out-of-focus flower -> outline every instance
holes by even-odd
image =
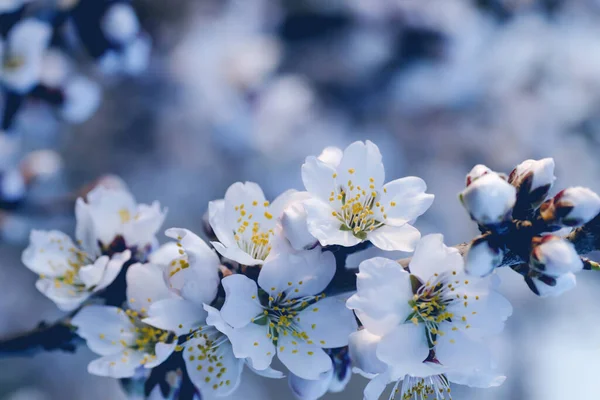
[[[63,88],[64,100],[60,110],[62,117],[66,120],[72,123],[80,123],[85,121],[91,117],[99,107],[102,98],[100,86],[95,82],[82,76],[77,76],[66,82]]]
[[[553,198],[543,203],[540,208],[540,216],[548,223],[554,223],[572,227],[584,225],[598,215],[600,211],[600,197],[590,189],[582,187],[572,187],[561,191]]]
[[[500,176],[493,172],[487,173],[472,181],[468,187],[460,194],[460,199],[463,205],[469,213],[472,219],[481,224],[486,225],[493,225],[504,221],[510,218],[511,212],[516,200],[516,189]]]
[[[112,50],[107,50],[99,61],[100,69],[107,74],[114,74],[123,73],[133,75],[137,75],[146,70],[151,56],[152,42],[150,38],[147,34],[140,34],[135,39],[123,46],[120,51]]]
[[[335,260],[332,253],[317,249],[297,253],[273,252],[264,263],[258,277],[258,284],[242,274],[229,276],[221,280],[227,297],[221,311],[222,317],[233,329],[229,336],[235,355],[240,358],[249,358],[255,369],[262,370],[270,366],[275,354],[292,373],[303,379],[320,379],[323,373],[332,369],[332,360],[323,349],[341,347],[348,344],[348,335],[357,328],[353,313],[344,307],[344,302],[336,298],[326,298],[322,293],[333,277],[335,270]]]
[[[126,3],[116,3],[109,7],[102,18],[101,24],[104,34],[111,40],[117,43],[123,44],[132,41],[138,34],[140,30],[140,25],[136,14],[132,6]]]
[[[361,263],[357,277],[357,293],[348,300],[347,305],[354,310],[371,336],[361,338],[368,339],[358,356],[368,351],[373,352],[362,365],[372,366],[375,357],[387,365],[387,370],[375,376],[365,391],[365,399],[377,399],[389,381],[398,381],[395,390],[403,378],[400,398],[425,398],[432,393],[447,398],[450,382],[479,387],[498,386],[504,379],[493,372],[491,358],[484,339],[490,335],[499,333],[504,328],[504,321],[513,313],[509,302],[494,290],[493,281],[489,278],[478,278],[465,275],[462,258],[457,249],[445,247],[442,235],[430,235],[423,238],[416,249],[407,271],[394,261],[383,258],[375,258]]]
[[[54,231],[32,231],[30,238],[30,246],[23,252],[22,261],[25,266],[41,276],[35,284],[39,291],[56,303],[61,310],[71,311],[77,308],[93,294],[104,289],[113,282],[121,270],[124,263],[129,260],[131,253],[127,250],[110,256],[106,255],[99,257],[77,247],[69,237],[62,232]]]
[[[530,264],[531,268],[544,274],[553,277],[558,277],[565,274],[578,272],[583,269],[583,263],[577,252],[572,244],[563,238],[551,235],[547,235],[535,240],[536,242],[532,250]]]
[[[384,169],[378,147],[371,142],[354,142],[344,152],[338,166],[331,165],[314,157],[308,157],[302,168],[302,176],[305,187],[315,197],[304,202],[308,217],[308,227],[311,234],[318,239],[321,245],[334,245],[352,246],[367,240],[383,250],[395,250],[412,251],[420,236],[419,231],[409,223],[425,212],[431,206],[434,196],[425,193],[426,185],[422,179],[415,177],[408,177],[395,180],[384,185]]]
[[[529,208],[539,206],[546,197],[555,180],[554,171],[555,164],[553,158],[547,158],[539,160],[526,160],[519,164],[510,174],[508,180],[511,184],[517,188],[518,198],[518,202],[517,207],[524,207]]]
[[[0,71],[0,82],[8,88],[20,94],[24,94],[30,91],[39,81],[42,68],[43,57],[50,40],[52,29],[49,24],[35,19],[29,18],[21,21],[14,25],[9,32],[5,43],[0,43],[0,57],[2,60]]]
[[[500,249],[493,245],[487,237],[480,237],[472,242],[465,258],[465,270],[467,274],[475,276],[482,277],[490,274],[495,268],[501,264],[504,254]]]
[[[162,210],[159,203],[155,201],[152,205],[138,204],[127,189],[112,189],[102,186],[98,186],[88,193],[86,200],[79,198],[76,203],[75,211],[77,220],[76,237],[86,248],[93,249],[98,253],[109,253],[115,249],[126,248],[131,249],[134,256],[144,258],[146,253],[156,244],[156,234],[164,220],[166,211]],[[125,243],[116,243],[122,240]]]
[[[93,305],[85,307],[70,321],[77,329],[77,334],[86,340],[88,347],[102,357],[91,362],[88,366],[88,370],[91,374],[116,378],[132,377],[139,368],[153,369],[167,359],[175,349],[178,339],[172,332],[156,328],[143,322],[150,308],[158,301],[168,299],[171,295],[163,279],[163,271],[159,266],[151,264],[133,264],[127,271],[127,310],[114,307]]]
[[[211,243],[221,255],[244,265],[252,266],[263,264],[272,249],[272,242],[275,235],[275,228],[284,208],[295,193],[292,189],[282,194],[271,203],[267,201],[261,188],[254,182],[237,182],[230,186],[226,192],[224,199],[209,202],[209,222],[219,241]]]
[[[7,13],[14,11],[32,1],[33,0],[1,0],[0,3],[0,14]]]

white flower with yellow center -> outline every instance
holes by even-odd
[[[87,195],[87,201],[81,198],[77,200],[75,211],[77,220],[76,236],[85,248],[94,249],[98,254],[107,252],[115,240],[122,239],[124,247],[130,249],[134,252],[148,252],[156,243],[156,234],[162,225],[167,211],[161,210],[159,202],[155,202],[151,205],[138,204],[130,192],[123,188],[110,188],[102,186],[98,186]]]
[[[148,315],[144,322],[161,329],[172,331],[185,338],[183,345],[178,349],[182,352],[188,374],[192,382],[204,393],[213,393],[220,396],[230,395],[238,386],[245,359],[236,359],[227,335],[232,329],[222,319],[218,311],[209,305],[216,296],[219,283],[219,258],[198,236],[187,230],[174,228],[167,231],[167,235],[178,240],[178,249],[175,253],[175,258],[170,261],[166,272],[168,287],[179,296],[158,301],[149,308]],[[271,377],[279,377],[279,373],[268,371]]]
[[[26,267],[39,275],[39,279],[36,284],[37,289],[57,304],[62,311],[71,311],[76,309],[93,294],[104,289],[112,283],[121,271],[123,264],[129,260],[130,254],[129,250],[109,256],[97,257],[77,247],[67,235],[58,231],[33,231],[30,236],[30,246],[23,252],[22,261]]]
[[[225,302],[221,310],[221,315],[226,323],[233,328],[228,334],[237,358],[249,358],[255,370],[263,370],[269,367],[275,354],[292,373],[304,379],[317,379],[325,372],[332,368],[332,361],[322,348],[335,348],[347,345],[348,335],[356,330],[356,322],[352,313],[344,307],[344,302],[336,298],[325,298],[323,292],[335,274],[335,261],[333,254],[316,249],[297,253],[273,252],[263,265],[258,278],[258,284],[244,275],[235,275],[224,278],[222,282],[226,295]]]
[[[177,346],[177,338],[173,332],[154,327],[143,322],[150,308],[154,303],[172,296],[164,282],[162,268],[153,264],[134,264],[127,269],[127,309],[123,310],[117,307],[93,305],[85,307],[72,319],[71,324],[77,328],[77,334],[85,339],[89,348],[102,357],[91,362],[88,366],[88,370],[91,374],[116,378],[132,377],[139,368],[153,368],[167,359]]]
[[[430,235],[423,238],[417,247],[407,271],[394,261],[383,258],[370,259],[360,264],[357,279],[357,293],[348,300],[347,306],[355,311],[366,329],[352,335],[351,344],[355,357],[364,358],[363,364],[372,366],[365,372],[375,376],[365,391],[365,397],[370,400],[378,398],[389,381],[404,380],[401,388],[397,384],[391,398],[402,399],[425,399],[431,396],[436,399],[450,399],[449,382],[479,387],[498,386],[504,378],[493,373],[491,358],[485,342],[486,337],[500,332],[513,309],[507,300],[495,291],[492,278],[477,278],[466,275],[462,258],[457,249],[445,247],[442,235]]]
[[[304,202],[308,217],[308,230],[323,245],[334,245],[353,246],[363,241],[367,240],[383,250],[393,250],[412,251],[421,234],[410,223],[425,212],[432,203],[434,196],[425,193],[426,185],[422,179],[415,177],[406,177],[384,184],[385,173],[381,155],[377,146],[370,141],[353,143],[346,148],[339,163],[323,161],[315,157],[308,157],[302,168],[302,177],[305,187],[315,197]]]
[[[292,190],[283,193],[271,203],[267,201],[262,190],[256,183],[248,182],[243,183],[237,182],[230,186],[226,192],[224,199],[209,202],[209,222],[219,241],[211,243],[221,255],[244,265],[252,266],[263,264],[273,246],[272,240],[275,235],[275,228],[284,209],[296,192]]]

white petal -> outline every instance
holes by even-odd
[[[464,269],[464,264],[463,259],[457,249],[445,246],[443,242],[443,237],[440,233],[424,236],[418,244],[409,266],[411,274],[415,275],[425,282],[434,276],[435,273],[440,274],[455,271],[458,273],[462,273]]]
[[[331,252],[324,252],[319,248],[293,253],[289,253],[272,251],[262,268],[258,278],[258,283],[261,288],[275,297],[280,293],[286,293],[289,298],[298,298],[309,295],[316,295],[321,293],[331,281],[335,273],[335,258]]]
[[[55,303],[60,310],[68,312],[72,311],[76,309],[91,296],[91,291],[81,290],[75,286],[57,282],[53,279],[39,279],[35,285],[38,290]]]
[[[171,354],[175,351],[177,345],[177,341],[173,341],[172,343],[166,343],[160,342],[155,345],[154,353],[155,359],[148,356],[150,361],[145,362],[143,366],[147,369],[151,369],[161,364],[169,358]]]
[[[304,379],[318,379],[320,375],[333,367],[330,357],[318,346],[308,344],[304,341],[295,339],[292,335],[280,335],[278,342],[277,353],[280,360],[292,373]]]
[[[183,299],[171,298],[155,302],[148,308],[148,318],[143,319],[144,323],[151,325],[160,329],[172,331],[179,335],[188,333],[203,324],[207,315],[203,308],[194,303]]]
[[[201,337],[189,340],[186,344],[184,354],[184,358],[189,377],[196,387],[198,387],[203,394],[213,394],[217,396],[226,396],[230,394],[238,387],[244,363],[244,359],[239,359],[234,356],[231,345],[228,341],[220,345],[217,349],[208,356],[199,350],[198,345],[202,347],[205,343],[204,339]]]
[[[215,308],[205,304],[203,308],[207,313],[206,321],[207,325],[214,326],[218,330],[224,334],[229,335],[233,328],[225,322],[221,315],[220,311]]]
[[[383,336],[376,350],[377,357],[382,361],[392,366],[395,372],[400,376],[409,374],[412,375],[417,371],[422,370],[423,361],[429,356],[429,347],[426,338],[425,327],[421,324],[406,323],[398,326],[394,330]]]
[[[362,262],[359,266],[359,272],[357,276],[357,293],[348,299],[347,307],[354,309],[358,317],[370,332],[379,335],[383,335],[387,333],[399,324],[404,322],[412,311],[408,302],[412,299],[413,295],[409,274],[395,261],[380,257],[376,257]]]
[[[156,241],[156,235],[163,223],[166,216],[166,210],[161,210],[160,204],[156,201],[151,205],[137,204],[135,217],[123,226],[123,234],[126,242],[129,247],[136,246],[142,248],[150,245]]]
[[[267,336],[267,327],[251,323],[242,328],[234,329],[227,335],[232,345],[235,356],[242,359],[249,359],[252,367],[258,370],[263,370],[269,367],[275,354],[276,349],[271,340]]]
[[[372,376],[385,372],[387,365],[377,358],[376,351],[378,345],[382,337],[370,333],[367,329],[362,329],[349,335],[349,348],[350,358],[354,367],[355,371],[366,377],[374,377]]]
[[[88,346],[91,350],[100,355],[106,355],[120,353],[124,348],[123,342],[128,346],[133,345],[136,339],[135,328],[125,313],[120,309],[115,307],[91,305],[84,308],[78,312],[71,322],[73,326],[77,327],[77,334],[81,337],[86,340]]]
[[[108,263],[105,269],[104,274],[101,280],[95,288],[94,292],[104,289],[110,285],[116,278],[119,274],[124,264],[131,258],[131,254],[130,250],[125,250],[124,252],[120,253],[113,254]]]
[[[226,258],[236,262],[242,265],[251,266],[255,266],[262,265],[264,261],[262,260],[253,258],[252,256],[245,252],[236,244],[227,247],[221,243],[217,242],[210,242],[217,251],[221,255]]]
[[[290,204],[296,201],[307,198],[310,196],[307,192],[299,192],[295,189],[291,189],[284,192],[272,201],[267,210],[276,218],[280,218],[282,214],[284,209]]]
[[[560,295],[569,290],[573,289],[576,285],[576,278],[575,274],[571,273],[567,273],[560,276],[556,278],[556,285],[554,286],[547,285],[547,284],[537,278],[532,279],[540,297],[555,297]]]
[[[187,257],[187,262],[189,266],[185,268],[185,258],[182,266],[182,259],[175,260],[170,264],[167,277],[170,288],[174,289],[183,297],[194,302],[200,306],[204,303],[211,303],[217,293],[219,282],[219,269],[220,261],[218,257],[203,240],[189,230],[183,229],[173,228],[166,231],[166,235],[170,237],[178,240],[182,247],[178,253],[184,253],[182,257]]]
[[[42,231],[32,230],[30,237],[30,246],[22,253],[22,261],[25,266],[37,274],[44,275],[50,277],[62,276],[67,270],[71,269],[69,262],[73,262],[77,261],[75,254],[71,251],[75,248],[71,239],[64,233],[57,231]]]
[[[127,287],[127,296],[129,308],[140,312],[144,315],[153,303],[170,297],[170,293],[163,278],[163,269],[154,264],[143,264],[137,263],[128,267],[126,275]]]
[[[138,351],[128,350],[120,353],[108,355],[92,361],[88,366],[88,373],[95,375],[116,378],[125,378],[132,377],[135,373],[136,369],[142,366],[141,362],[144,358],[144,354]]]
[[[425,183],[421,178],[415,177],[406,177],[389,182],[384,185],[384,193],[382,194],[381,203],[385,208],[387,216],[386,220],[386,224],[393,225],[402,225],[410,221],[413,221],[428,210],[434,199],[433,195],[425,193],[427,187]]]
[[[241,328],[251,323],[252,319],[263,313],[263,309],[258,298],[258,289],[255,282],[243,275],[231,275],[223,279],[222,282],[226,295],[225,302],[221,310],[221,315],[226,322],[234,328]]]
[[[88,289],[96,285],[101,281],[103,276],[105,272],[106,267],[109,261],[109,256],[102,256],[96,260],[93,264],[81,267],[78,274],[82,282]]]
[[[313,156],[311,156],[306,158],[305,162],[302,166],[302,179],[306,190],[319,199],[323,201],[328,201],[330,194],[336,187],[336,178],[333,177],[336,173],[336,169]]]
[[[298,324],[308,336],[307,340],[311,340],[315,345],[325,348],[336,348],[348,345],[348,336],[352,333],[356,331],[358,327],[353,313],[345,305],[343,300],[336,298],[326,298],[315,303],[299,313],[297,317],[299,320]]]
[[[344,154],[337,169],[339,177],[339,181],[344,182],[352,180],[354,186],[360,186],[368,188],[371,183],[370,178],[374,179],[372,183],[376,188],[382,187],[385,177],[385,173],[381,154],[378,147],[373,143],[369,141],[363,142],[357,141],[348,146],[344,151]]]
[[[358,244],[362,241],[355,237],[351,231],[342,231],[340,221],[332,214],[335,210],[327,203],[318,199],[309,199],[303,204],[307,213],[307,219],[308,229],[311,235],[318,239],[322,246],[339,244],[348,247]]]
[[[367,234],[367,238],[372,244],[381,249],[387,251],[401,251],[410,252],[414,250],[421,236],[420,232],[415,228],[407,223],[401,226],[393,226],[385,225]]]
[[[332,166],[337,167],[341,161],[343,155],[343,151],[339,148],[331,146],[325,148],[318,157],[319,160]]]
[[[260,376],[271,379],[281,379],[285,377],[285,376],[282,372],[269,367],[265,369],[261,370],[258,370],[253,367],[250,361],[251,360],[247,360],[247,366],[251,371]]]
[[[228,247],[235,244],[232,231],[236,228],[227,224],[225,218],[225,201],[222,199],[218,200],[210,201],[208,206],[209,218],[209,222],[213,231],[223,246]]]
[[[364,393],[364,400],[379,400],[382,394],[386,387],[391,381],[388,373],[381,373],[375,377],[369,382],[365,388]]]
[[[449,371],[445,373],[446,376],[451,382],[462,385],[479,388],[485,388],[496,387],[502,385],[506,379],[506,376],[492,370],[487,371],[485,370],[478,370],[470,373],[466,373],[462,371]]]
[[[81,247],[92,255],[100,254],[100,250],[98,244],[93,221],[91,214],[91,207],[81,198],[77,198],[75,207],[76,225],[76,232],[75,236],[77,240],[81,245]]]

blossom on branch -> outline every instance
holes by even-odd
[[[410,224],[431,206],[434,196],[425,192],[426,184],[422,179],[415,177],[406,177],[384,184],[385,173],[379,148],[370,141],[353,143],[345,149],[339,163],[328,163],[312,156],[307,158],[302,168],[302,178],[306,188],[313,198],[303,202],[308,216],[308,230],[323,246],[332,245],[353,246],[367,240],[383,250],[393,250],[412,251],[420,236],[419,231]]]

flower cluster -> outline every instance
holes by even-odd
[[[573,187],[562,190],[552,198],[545,200],[555,180],[553,159],[548,158],[540,160],[526,160],[520,164],[507,176],[495,172],[483,165],[476,165],[467,176],[467,187],[460,195],[461,202],[482,231],[482,235],[472,241],[466,256],[466,267],[469,273],[479,276],[486,276],[499,266],[509,266],[523,275],[528,285],[535,294],[542,296],[556,296],[575,286],[575,273],[583,269],[584,263],[572,243],[560,233],[569,233],[572,228],[580,227],[592,221],[600,211],[600,197],[588,188]]]
[[[451,399],[451,383],[480,387],[498,386],[506,379],[497,369],[487,341],[501,332],[513,308],[497,290],[499,278],[490,272],[508,257],[528,256],[512,268],[523,273],[538,294],[548,294],[537,286],[568,287],[573,274],[584,265],[567,239],[540,233],[585,224],[600,211],[600,198],[587,189],[571,188],[544,202],[554,178],[550,160],[524,162],[508,178],[479,165],[469,174],[461,199],[484,233],[472,243],[465,260],[459,249],[447,247],[439,233],[422,237],[413,224],[431,205],[433,198],[420,178],[408,177],[386,182],[380,149],[369,141],[353,143],[344,150],[329,147],[318,157],[308,157],[301,171],[306,191],[288,191],[269,202],[257,183],[233,183],[222,198],[209,203],[207,221],[210,244],[183,227],[165,230],[170,242],[159,247],[155,236],[166,215],[157,203],[139,206],[127,190],[99,186],[76,203],[76,243],[63,233],[34,231],[22,258],[25,265],[41,276],[36,286],[63,310],[72,311],[70,324],[100,358],[89,363],[88,372],[112,378],[144,378],[146,395],[160,393],[162,399],[174,390],[182,400],[206,393],[226,397],[238,388],[244,368],[267,378],[283,378],[287,373],[291,392],[300,400],[312,400],[344,389],[354,370],[370,379],[363,396],[368,400],[378,400],[388,383],[395,383],[390,399]],[[415,251],[412,258],[398,262],[381,256],[364,260],[355,271],[344,264],[347,255],[373,244],[380,250]],[[350,272],[355,287],[335,287]],[[273,369],[275,356],[287,371]]]

